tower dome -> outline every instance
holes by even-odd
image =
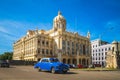
[[[65,18],[63,17],[60,11],[58,11],[58,15],[54,18],[54,22],[59,21],[65,21],[66,22]]]
[[[118,42],[114,40],[112,43],[112,44],[116,44]]]
[[[54,30],[56,30],[60,29],[64,31],[66,30],[66,21],[64,17],[62,15],[60,11],[58,11],[58,15],[53,19],[53,26]]]

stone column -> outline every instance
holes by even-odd
[[[77,51],[77,66],[79,63],[79,51]]]

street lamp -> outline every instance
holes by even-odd
[[[62,49],[60,49],[60,41],[61,35],[59,31],[59,45],[58,54],[58,58],[60,61],[61,63],[61,57]]]
[[[58,49],[58,58],[61,63],[61,57],[62,49]]]
[[[77,65],[79,65],[79,50],[77,50]]]

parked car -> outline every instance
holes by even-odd
[[[0,60],[0,67],[8,67],[8,69],[10,65],[9,62],[8,62],[5,60]]]
[[[39,62],[34,65],[34,68],[38,68],[39,71],[43,70],[50,71],[52,72],[50,73],[61,72],[65,73],[69,70],[69,66],[66,64],[59,62],[60,61],[56,58],[42,58]]]
[[[96,68],[97,67],[101,67],[101,64],[94,64]]]
[[[69,68],[75,68],[77,67],[73,64],[69,64]]]
[[[95,68],[95,65],[94,64],[90,64],[89,67],[90,68]]]
[[[88,68],[88,66],[86,65],[82,65],[80,64],[76,66],[79,68]]]
[[[79,64],[78,67],[79,68],[83,68],[83,65]]]

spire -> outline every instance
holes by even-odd
[[[35,32],[36,30],[36,34],[38,34],[38,28],[37,26]]]
[[[60,9],[58,12],[58,15],[61,15]]]
[[[91,39],[90,38],[90,34],[89,29],[87,33],[87,38]]]

